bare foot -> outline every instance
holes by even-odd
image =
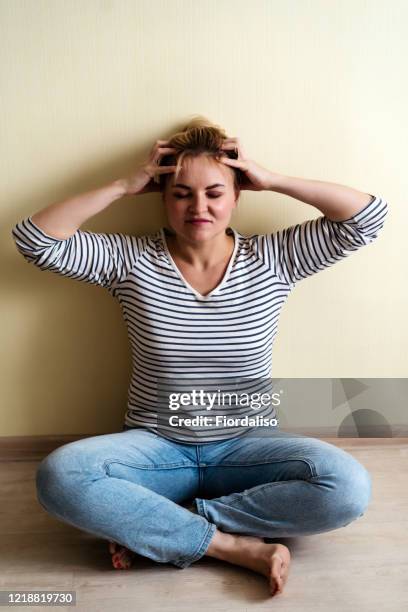
[[[285,545],[277,543],[278,544],[265,543],[262,538],[247,536],[237,536],[237,546],[234,555],[235,560],[234,562],[253,570],[266,576],[269,583],[270,592],[272,596],[282,593],[288,577],[289,567],[291,559],[290,551]]]
[[[269,543],[265,543],[263,539],[257,537],[223,533],[217,530],[217,539],[210,546],[206,554],[225,560],[231,563],[243,566],[266,576],[268,580],[271,596],[282,593],[287,580],[291,558],[289,549],[284,545],[279,543],[275,544]]]
[[[112,564],[115,569],[129,569],[132,565],[135,553],[127,548],[113,541],[109,541],[109,552],[112,556]]]

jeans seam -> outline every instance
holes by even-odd
[[[120,461],[116,459],[106,459],[103,464],[106,473],[110,476],[110,468],[111,464],[117,464],[132,468],[144,469],[144,470],[167,469],[175,469],[197,467],[193,464],[185,463],[173,463],[157,464],[151,465],[147,464],[127,463],[129,462]]]
[[[177,565],[180,568],[184,568],[190,565],[197,560],[203,556],[208,547],[210,541],[216,529],[216,525],[212,523],[208,523],[208,526],[205,533],[203,538],[196,551],[190,557],[173,561],[173,564]]]
[[[196,498],[195,500],[197,508],[197,509],[201,515],[205,515],[204,516],[208,521],[208,517],[207,512],[205,506],[204,500],[200,498]]]
[[[303,482],[313,484],[315,484],[310,481],[317,477],[312,477],[306,480],[300,479],[293,479],[281,481],[275,481],[265,482],[245,490],[232,493],[229,497],[230,497],[228,504],[233,508],[235,502],[240,501],[240,496],[245,497],[255,495],[267,487],[272,487],[286,483],[295,482]]]
[[[206,463],[204,467],[248,467],[260,465],[265,465],[284,462],[293,460],[298,461],[302,461],[308,465],[313,477],[317,476],[317,472],[314,463],[307,458],[303,457],[292,456],[276,460],[270,460],[255,462],[251,462],[247,463],[241,462],[233,463],[229,462],[215,463]]]
[[[313,462],[304,457],[299,458],[299,457],[294,456],[280,459],[246,463],[242,462],[233,463],[229,462],[217,463],[207,463],[203,466],[200,465],[201,461],[197,460],[197,464],[188,462],[151,464],[142,464],[126,462],[115,458],[107,459],[104,462],[105,471],[108,471],[110,464],[115,463],[129,467],[135,467],[141,469],[151,470],[158,469],[172,469],[186,467],[190,468],[194,467],[199,469],[203,467],[247,467],[261,465],[265,465],[273,463],[280,463],[293,460],[298,461],[302,461],[308,465],[311,471],[313,477],[318,475]]]

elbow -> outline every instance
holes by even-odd
[[[29,253],[27,246],[21,236],[19,231],[18,224],[17,224],[12,228],[11,235],[12,239],[18,252],[23,256],[26,258]]]
[[[379,207],[377,215],[373,221],[374,229],[375,236],[382,230],[386,222],[387,217],[389,213],[389,205],[387,201],[379,195],[380,204],[379,202]]]
[[[365,220],[359,227],[358,231],[364,244],[370,243],[377,239],[384,227],[389,210],[388,203],[379,195],[379,202],[370,219]]]
[[[46,265],[51,261],[57,258],[61,250],[60,245],[66,243],[57,239],[40,237],[33,233],[31,226],[27,223],[26,219],[12,226],[11,235],[17,250],[27,261],[36,265]]]

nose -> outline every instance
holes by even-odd
[[[191,200],[189,208],[190,212],[194,212],[195,214],[200,213],[207,211],[208,205],[205,196],[193,196]]]

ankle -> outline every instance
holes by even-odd
[[[226,533],[220,531],[216,529],[212,538],[209,546],[206,551],[205,555],[217,558],[221,560],[227,560],[227,559],[236,547],[237,542],[237,538],[234,534]]]

